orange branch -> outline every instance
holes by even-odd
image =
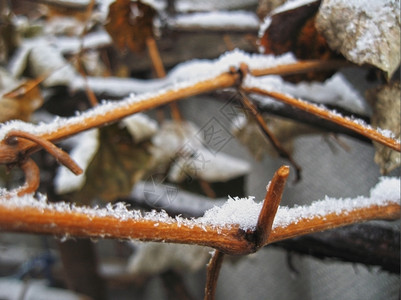
[[[268,239],[272,228],[273,222],[281,200],[285,185],[287,179],[290,171],[288,166],[283,166],[276,172],[273,178],[267,188],[267,192],[265,198],[258,220],[255,232],[256,243],[256,247],[258,248],[264,245]]]
[[[141,101],[128,103],[124,105],[117,106],[106,113],[101,115],[95,114],[88,114],[84,121],[80,120],[76,122],[72,122],[62,125],[53,132],[36,135],[39,138],[54,142],[64,139],[68,137],[89,129],[106,125],[117,121],[135,113],[147,110],[185,98],[203,93],[225,88],[233,86],[236,82],[239,76],[238,74],[234,74],[227,72],[210,79],[206,80],[190,85],[179,88],[167,90],[161,92]],[[3,139],[0,143],[0,164],[10,164],[18,162],[19,157],[19,153],[26,153],[37,150],[37,144],[30,141],[22,141],[16,146],[10,146]]]
[[[211,259],[207,266],[207,274],[204,300],[214,300],[215,298],[215,293],[217,285],[218,278],[223,261],[224,257],[224,253],[220,252],[219,250],[215,250]]]
[[[255,93],[267,96],[272,97],[282,102],[322,118],[330,121],[344,127],[352,130],[368,138],[391,148],[399,152],[401,151],[401,143],[389,137],[385,136],[378,131],[365,125],[361,124],[337,114],[334,113],[327,109],[319,107],[310,103],[291,97],[281,93],[270,91],[257,87],[242,87],[243,90],[248,93]]]
[[[325,61],[319,60],[308,60],[304,61],[299,61],[292,64],[280,65],[273,67],[261,69],[256,69],[250,70],[250,74],[254,76],[275,75],[290,75],[310,72],[311,71],[315,71],[334,70],[352,65],[350,62],[343,60],[329,60]]]
[[[225,253],[234,255],[251,253],[257,250],[254,243],[249,239],[255,233],[242,231],[238,225],[233,224],[229,227],[213,227],[194,223],[186,224],[173,219],[169,222],[148,220],[144,218],[136,219],[124,219],[114,216],[98,213],[89,213],[83,210],[63,210],[48,206],[44,207],[31,205],[25,206],[19,205],[10,205],[10,200],[2,196],[0,200],[0,229],[4,231],[48,234],[61,236],[102,238],[133,239],[145,241],[161,241],[174,243],[195,244],[213,247]],[[396,219],[400,217],[400,205],[396,203],[390,203],[382,206],[375,205],[367,207],[353,209],[341,214],[329,214],[324,216],[294,220],[289,225],[273,227],[268,239],[264,244],[268,244],[293,237],[375,219]]]

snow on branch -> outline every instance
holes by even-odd
[[[124,203],[109,204],[104,208],[97,208],[83,207],[63,202],[55,203],[49,203],[44,195],[35,197],[31,194],[20,197],[16,196],[9,198],[0,195],[0,228],[7,230],[60,235],[65,236],[103,237],[161,241],[212,246],[230,253],[236,253],[249,251],[249,241],[240,232],[250,233],[254,232],[262,204],[254,201],[253,197],[243,198],[230,198],[220,207],[214,207],[205,212],[203,217],[190,219],[179,217],[172,218],[164,211],[156,211],[144,212],[128,209]],[[327,197],[308,206],[280,207],[276,215],[271,233],[266,244],[291,237],[373,219],[393,219],[399,217],[400,211],[400,178],[388,177],[382,177],[379,182],[371,191],[369,197],[360,196],[356,198],[336,199]]]
[[[57,118],[49,123],[43,123],[35,125],[21,121],[11,121],[0,125],[0,140],[3,140],[9,131],[14,130],[22,130],[40,136],[47,135],[74,124],[88,124],[87,120],[92,119],[97,117],[101,118],[113,111],[118,110],[117,118],[121,118],[142,110],[141,104],[148,103],[165,96],[172,92],[176,92],[185,91],[197,84],[209,81],[225,73],[229,72],[230,67],[238,68],[241,63],[246,63],[251,69],[262,69],[296,62],[291,54],[285,54],[278,57],[270,55],[248,54],[239,50],[236,50],[226,53],[214,61],[196,60],[182,64],[175,68],[168,77],[168,86],[155,92],[148,92],[137,95],[132,94],[118,102],[103,100],[101,104],[93,108],[69,118]],[[227,87],[227,86],[213,86],[208,86],[209,90]],[[176,96],[175,101],[183,97],[179,95],[180,97]],[[85,130],[91,128],[84,125]],[[168,102],[172,100],[168,99],[163,102]],[[158,103],[151,106],[161,105]],[[98,123],[96,126],[102,125]],[[234,84],[231,82],[230,86]]]

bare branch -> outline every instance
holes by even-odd
[[[393,149],[399,152],[401,151],[401,147],[400,142],[393,139],[384,135],[380,132],[364,124],[358,123],[358,122],[344,117],[338,114],[334,113],[329,110],[312,104],[305,101],[300,100],[281,93],[266,90],[259,87],[251,86],[253,87],[242,87],[242,89],[248,93],[255,93],[271,97],[297,108],[303,110],[352,130],[372,140],[376,141]]]
[[[255,232],[256,243],[256,247],[258,248],[264,245],[268,239],[271,232],[274,219],[281,200],[285,185],[287,179],[290,171],[288,166],[283,166],[276,172],[273,178],[267,187],[267,192],[265,198],[264,203],[259,216]]]
[[[224,257],[224,253],[220,252],[219,250],[215,250],[210,261],[209,262],[207,266],[207,274],[204,299],[207,300],[214,300],[215,298],[215,293],[216,291],[218,278],[223,261]]]

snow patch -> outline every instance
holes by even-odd
[[[190,27],[211,28],[231,28],[244,30],[247,29],[251,29],[256,30],[259,25],[259,21],[255,13],[246,11],[211,11],[209,12],[201,12],[189,14],[178,15],[172,20],[171,25],[176,28],[183,29]]]
[[[55,188],[56,193],[61,194],[72,192],[78,190],[83,187],[86,179],[85,171],[90,163],[98,150],[99,144],[98,135],[99,137],[99,129],[92,129],[92,130],[79,134],[64,142],[69,143],[74,147],[70,154],[70,156],[84,171],[82,174],[78,175],[73,174],[68,168],[61,166],[58,169],[54,180]]]

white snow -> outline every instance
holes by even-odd
[[[129,116],[125,118],[121,121],[121,125],[126,127],[132,137],[136,143],[143,142],[141,141],[147,140],[154,136],[158,130],[158,126],[157,122],[146,115],[142,113],[136,113],[136,114]]]
[[[58,118],[50,123],[36,125],[19,121],[11,121],[0,125],[0,140],[2,140],[10,130],[22,130],[37,135],[39,135],[56,131],[61,127],[79,123],[85,123],[85,118],[100,116],[104,115],[115,109],[122,109],[135,103],[145,101],[150,98],[157,97],[168,91],[186,88],[203,81],[211,79],[221,74],[229,71],[230,67],[238,68],[241,63],[246,63],[252,69],[266,68],[282,64],[286,64],[296,62],[291,54],[286,54],[277,57],[270,55],[248,54],[239,50],[235,50],[226,53],[216,60],[191,61],[180,65],[171,72],[168,76],[169,87],[153,92],[143,93],[139,95],[131,95],[118,102],[114,101],[104,101],[99,105],[76,116],[68,118]],[[119,89],[117,84],[116,89]]]
[[[356,198],[350,198],[338,199],[327,197],[325,199],[314,202],[309,206],[297,206],[292,208],[280,206],[273,223],[273,228],[280,227],[285,227],[302,219],[309,219],[315,217],[323,217],[329,214],[343,214],[349,213],[354,209],[368,207],[376,205],[379,206],[384,206],[390,203],[400,203],[400,178],[382,177],[379,182],[371,191],[369,197],[360,196]],[[259,214],[263,204],[254,201],[254,197],[242,198],[233,198],[229,197],[228,201],[220,207],[215,207],[205,212],[205,215],[196,221],[206,225],[223,227],[235,224],[239,224],[241,229],[247,230],[251,230],[255,229]]]
[[[307,5],[318,1],[316,0],[288,0],[282,5],[278,7],[271,12],[271,15],[279,13],[286,11],[295,9],[302,6]]]
[[[342,106],[346,103],[346,107],[355,109],[362,104],[359,97],[355,99],[356,92],[351,92],[352,90],[344,83],[339,86],[337,82],[329,83],[328,85],[334,84],[330,88],[338,93],[334,99],[340,95],[345,94],[335,101],[331,101],[326,103],[340,104]],[[263,89],[267,91],[274,91],[276,92],[280,90],[281,80],[274,77],[266,76],[261,78],[257,78],[249,75],[247,75],[242,83],[244,87],[252,88],[253,87]],[[316,105],[310,102],[300,99],[297,100],[306,102],[310,105],[315,105],[318,109],[329,111],[333,114],[351,121],[368,129],[375,130],[385,137],[390,138],[399,143],[401,142],[391,130],[379,128],[374,128],[363,120],[351,117],[345,117],[334,110],[329,110],[322,104]],[[290,97],[294,97],[292,92],[301,94],[307,92],[307,84],[300,85],[300,89],[293,87],[289,84],[285,84],[282,88],[282,93]],[[320,90],[319,84],[312,84],[310,88]],[[350,97],[351,100],[354,96],[354,103],[348,102],[348,98],[345,97]],[[268,98],[267,102],[271,102],[271,98]],[[321,91],[323,95],[324,87]],[[313,100],[318,100],[318,97]],[[342,100],[347,99],[347,102]],[[313,98],[315,96],[309,95]]]
[[[259,214],[262,208],[263,202],[256,203],[253,196],[243,198],[235,197],[233,198],[229,196],[228,200],[220,207],[216,206],[206,211],[203,217],[196,219],[198,223],[215,227],[229,227],[232,225],[239,224],[241,229],[247,230],[250,229],[255,229]]]
[[[362,15],[367,16],[366,20],[369,20],[364,28],[356,28],[352,21],[347,28],[347,34],[350,35],[356,34],[360,35],[356,43],[356,47],[349,54],[356,61],[360,61],[364,59],[360,57],[361,55],[368,56],[372,54],[366,49],[377,49],[373,46],[379,41],[380,45],[387,44],[383,40],[383,32],[390,30],[392,26],[397,26],[396,18],[399,25],[400,15],[395,16],[391,7],[398,7],[396,11],[400,11],[400,0],[383,0],[379,1],[359,0],[352,0],[350,1],[341,1],[343,6],[345,5],[349,6],[355,16]],[[332,0],[334,7],[335,3],[341,0]],[[387,22],[384,20],[391,20],[391,22]],[[358,29],[358,32],[354,31]]]
[[[297,84],[293,84],[285,81],[279,76],[273,75],[263,76],[256,79],[250,76],[245,77],[244,86],[251,86],[256,84],[265,89],[291,95],[295,98],[300,98],[327,105],[330,104],[341,107],[355,113],[368,116],[372,113],[364,98],[354,89],[346,78],[341,73],[337,73],[324,82],[301,82]]]
[[[55,61],[49,62],[45,60],[50,65],[56,63],[54,68],[59,68],[62,64],[67,65],[66,61],[61,59],[61,54],[70,54],[77,53],[81,48],[86,49],[88,48],[93,49],[103,47],[111,44],[112,40],[106,31],[99,31],[87,34],[81,39],[77,37],[61,37],[49,36],[24,39],[20,46],[10,60],[8,68],[14,76],[19,76],[25,70],[29,54],[33,51],[39,52],[36,54],[38,55],[42,54],[50,58]],[[35,60],[35,58],[29,58],[31,60]]]
[[[93,129],[72,137],[68,140],[64,141],[73,145],[73,149],[70,153],[70,156],[84,171],[82,174],[78,175],[73,174],[70,170],[63,166],[60,166],[57,171],[54,181],[55,189],[56,193],[61,194],[68,193],[73,191],[78,190],[83,186],[86,180],[85,171],[95,155],[99,146],[99,142],[98,137],[99,133],[98,129]]]
[[[98,95],[105,94],[109,96],[116,97],[125,97],[132,93],[139,94],[164,88],[169,85],[166,78],[162,79],[151,79],[145,80],[129,78],[109,77],[95,77],[87,76],[87,83],[90,88],[94,93]],[[80,90],[84,90],[86,87],[86,83],[84,78],[80,77],[76,77],[70,84],[70,89],[73,91]]]
[[[249,29],[256,30],[259,25],[259,21],[255,13],[247,11],[211,11],[209,12],[200,12],[196,13],[188,14],[177,15],[171,22],[170,26],[175,28],[184,29],[190,27],[196,27],[208,29],[213,28],[218,28],[222,29],[227,28],[244,30]]]
[[[104,208],[95,208],[83,207],[63,202],[55,203],[51,203],[47,202],[46,196],[39,194],[36,199],[32,194],[19,197],[15,196],[10,198],[1,197],[5,190],[0,190],[0,206],[18,209],[35,208],[41,210],[51,210],[69,213],[82,213],[88,215],[88,217],[113,217],[121,221],[131,219],[138,220],[142,219],[162,223],[175,224],[191,227],[197,226],[206,229],[207,225],[218,229],[224,227],[229,228],[235,225],[244,230],[254,230],[262,206],[262,202],[258,203],[254,201],[254,197],[240,198],[230,198],[220,207],[216,206],[205,212],[204,216],[196,219],[187,219],[180,217],[172,218],[163,210],[159,212],[154,210],[143,213],[137,210],[128,210],[124,203],[118,203],[114,205],[109,204]],[[392,177],[381,177],[378,184],[370,191],[369,197],[359,196],[355,198],[343,198],[338,199],[327,197],[323,200],[317,201],[308,206],[297,206],[292,208],[284,207],[279,207],[274,221],[273,228],[281,227],[285,227],[292,223],[296,223],[302,219],[308,219],[316,217],[324,218],[328,214],[347,214],[356,209],[367,208],[373,206],[385,206],[392,203],[396,204],[400,204],[400,178]]]

